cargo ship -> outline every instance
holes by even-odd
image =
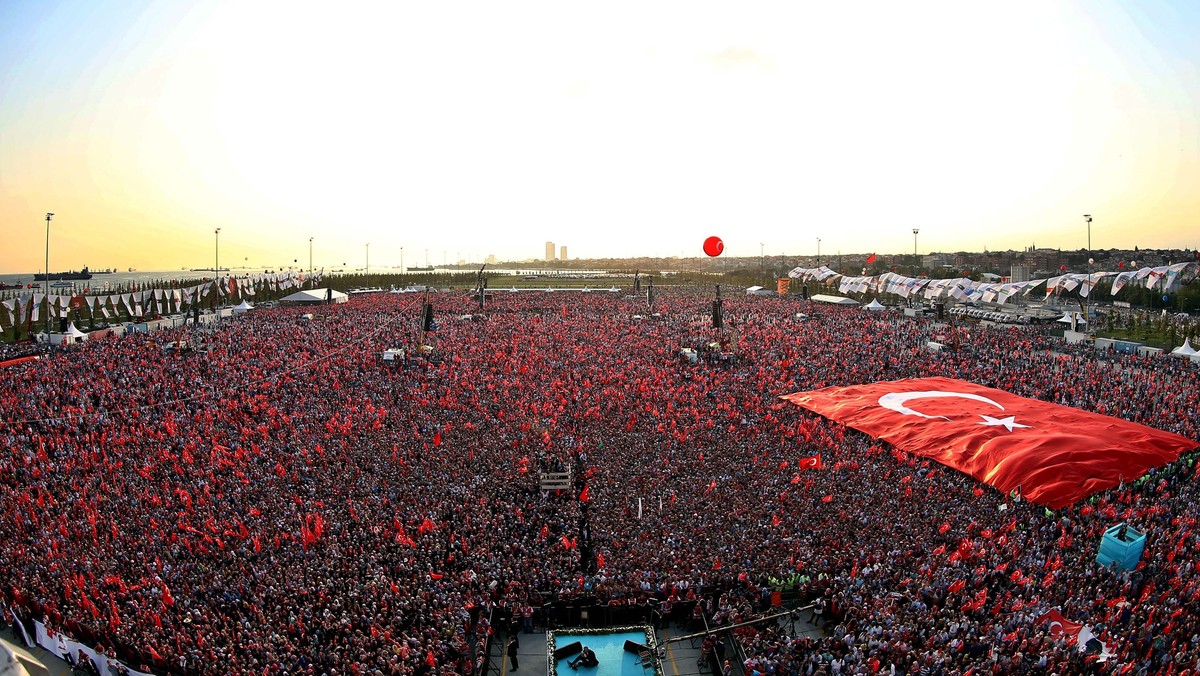
[[[81,271],[75,271],[52,273],[48,275],[44,273],[37,273],[33,276],[35,281],[51,281],[74,280],[87,280],[91,279],[93,275],[89,271],[88,267],[84,267]]]

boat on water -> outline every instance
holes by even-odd
[[[49,284],[51,288],[74,288],[74,283],[69,281],[60,281]]]
[[[92,275],[109,274],[114,274],[118,271],[114,268],[105,268],[107,269],[92,271]]]
[[[25,284],[21,281],[17,281],[17,282],[10,284],[4,282],[0,282],[0,290],[20,289],[24,288]]]
[[[52,281],[75,280],[87,280],[92,278],[92,274],[86,266],[80,271],[71,271],[46,274],[47,273],[37,273],[33,276],[35,281]]]
[[[193,272],[212,272],[215,270],[212,268],[195,268],[190,270]],[[216,272],[229,272],[230,269],[226,267],[227,268],[219,268]]]
[[[408,272],[432,272],[435,268],[432,266],[421,267],[419,266],[411,266],[406,268]]]

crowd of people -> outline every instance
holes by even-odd
[[[420,300],[411,295],[360,296],[343,305],[256,310],[193,339],[190,327],[91,342],[0,372],[0,571],[3,602],[132,664],[171,673],[469,674],[477,671],[492,609],[514,611],[584,594],[605,603],[705,599],[716,623],[742,621],[772,610],[772,591],[785,587],[823,607],[824,640],[801,639],[770,623],[738,632],[745,673],[1200,673],[1200,579],[1194,570],[1200,506],[1193,455],[1065,510],[1050,512],[780,401],[780,395],[827,386],[936,375],[959,378],[1200,438],[1198,368],[1182,359],[1104,355],[1064,345],[1041,327],[959,328],[956,351],[931,353],[923,346],[947,330],[936,322],[778,298],[726,298],[724,330],[712,329],[706,289],[659,287],[651,311],[633,294],[497,294],[482,313],[468,295],[437,295],[438,330],[420,334]],[[1147,533],[1146,556],[1133,573],[1101,568],[1094,557],[1102,530],[1123,520]],[[1094,630],[1104,649],[1085,652],[1037,618],[1051,609]],[[679,349],[715,343],[735,358],[694,364],[679,360]],[[541,468],[571,469],[575,481],[569,491],[540,491]],[[408,348],[409,359],[386,365],[379,355],[393,346]],[[201,350],[164,351],[165,342],[191,339]],[[821,469],[800,470],[798,460],[820,455]]]

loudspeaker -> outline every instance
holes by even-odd
[[[809,295],[807,285],[803,285],[801,288],[801,296],[803,300],[809,300]]]
[[[939,321],[944,319],[944,303],[936,303],[935,305],[936,317]]]
[[[645,651],[649,651],[649,647],[645,645],[634,642],[630,640],[626,640],[624,644],[624,651],[633,653],[634,654],[638,654]]]
[[[66,333],[68,326],[68,320],[65,318],[59,318],[59,333]]]
[[[722,302],[721,300],[714,300],[712,303],[712,316],[713,328],[720,329],[723,327]]]
[[[325,304],[332,304],[332,286],[326,288],[326,295]]]
[[[432,304],[427,303],[423,305],[422,312],[422,330],[428,332],[434,330],[434,317]]]
[[[553,653],[555,660],[560,660],[577,654],[582,651],[582,644],[578,641],[574,642],[558,648]]]

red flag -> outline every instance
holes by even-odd
[[[1107,416],[1013,395],[1007,392],[949,378],[923,378],[846,387],[833,387],[787,395],[786,400],[893,444],[904,451],[932,459],[959,470],[1007,494],[1020,485],[1024,498],[1058,510],[1093,494],[1178,459],[1179,454],[1200,445],[1184,437]]]
[[[868,264],[872,264],[876,262],[877,258],[876,253],[872,253],[867,257],[866,262]]]
[[[596,559],[596,564],[599,569],[605,569],[605,558],[602,552],[597,552]]]
[[[175,602],[171,593],[169,589],[164,583],[162,593],[162,601],[165,606],[169,607],[173,606]]]
[[[822,499],[823,504],[824,503],[829,503],[833,501],[833,496],[831,495],[825,495]]]
[[[435,434],[433,439],[433,443],[435,447],[440,447],[442,440],[442,435],[439,429]]]
[[[585,485],[579,496],[579,500],[584,503],[589,502],[591,498],[590,493],[589,486]]]
[[[1056,638],[1061,635],[1065,635],[1071,643],[1078,639],[1080,631],[1083,627],[1082,624],[1070,621],[1063,617],[1058,610],[1049,610],[1034,621],[1036,626],[1047,622],[1047,628],[1051,636]]]
[[[812,456],[798,459],[797,464],[798,469],[804,470],[805,469],[812,469],[817,470],[822,469],[821,456],[819,454]]]

